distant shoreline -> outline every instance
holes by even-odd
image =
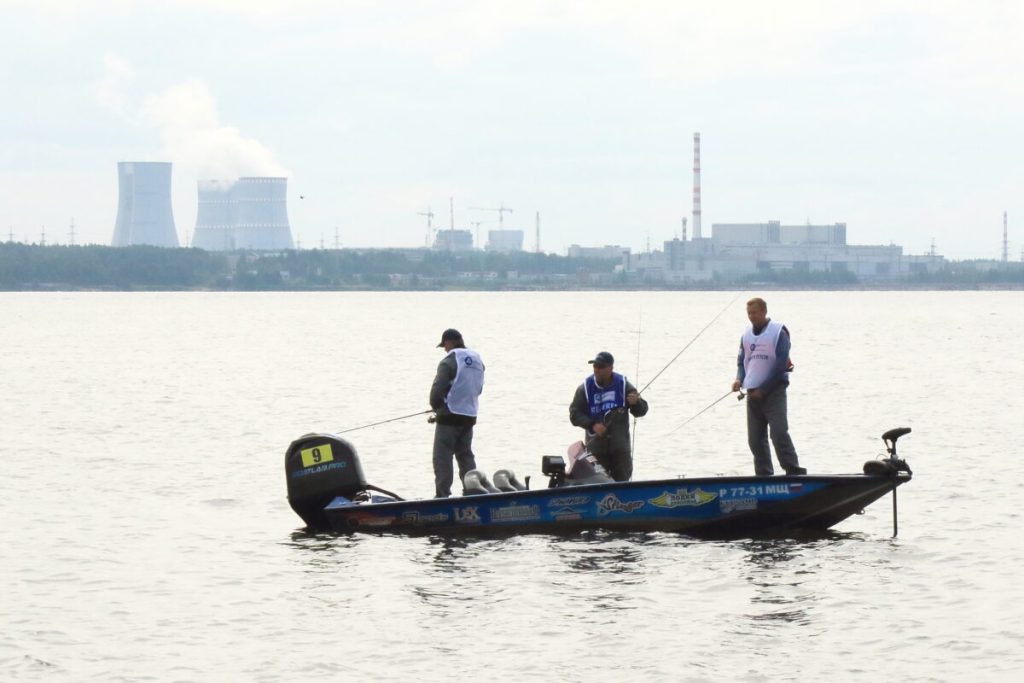
[[[518,287],[511,286],[487,288],[473,287],[405,288],[384,288],[353,287],[347,288],[248,288],[146,287],[137,286],[120,288],[104,287],[71,287],[54,284],[41,283],[36,285],[18,287],[0,286],[0,293],[73,293],[82,292],[105,293],[189,292],[202,293],[222,292],[235,293],[266,293],[369,292],[411,293],[520,292],[712,292],[759,291],[763,292],[812,291],[846,292],[923,291],[943,292],[948,291],[1024,291],[1024,283],[1008,283],[971,285],[930,283],[926,284],[903,284],[835,286],[809,285],[805,286],[753,283],[739,283],[717,287]]]
[[[654,274],[624,269],[622,261],[605,258],[581,258],[529,252],[442,252],[427,250],[315,250],[272,252],[212,252],[191,248],[30,245],[10,242],[0,243],[0,291],[93,291],[116,292],[143,291],[370,291],[433,292],[456,291],[809,291],[923,291],[1024,290],[1024,262],[973,261],[945,262],[939,270],[921,270],[899,276],[859,277],[845,268],[822,270],[765,268],[754,273],[732,276],[715,271],[701,272],[701,279],[674,280],[660,272]]]

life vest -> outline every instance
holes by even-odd
[[[445,400],[448,410],[453,414],[476,417],[478,413],[479,397],[483,390],[485,368],[481,358],[477,352],[466,348],[455,348],[448,353],[455,355],[457,368],[456,376]]]
[[[783,328],[783,323],[770,320],[760,334],[754,335],[753,326],[749,326],[742,337],[742,341],[744,353],[744,369],[745,373],[743,385],[744,389],[758,388],[768,379],[777,360],[776,349],[778,340]]]
[[[626,392],[626,379],[623,375],[613,372],[608,387],[599,387],[593,374],[585,379],[584,386],[590,418],[594,420],[601,419],[608,411],[625,406],[626,402],[625,396]]]

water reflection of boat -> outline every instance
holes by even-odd
[[[467,474],[465,495],[444,499],[405,500],[395,494],[367,483],[355,448],[347,441],[331,434],[308,434],[291,443],[285,458],[289,503],[310,529],[344,532],[457,535],[548,533],[573,533],[588,529],[678,532],[701,538],[733,538],[827,530],[892,491],[895,524],[895,489],[912,478],[906,462],[896,457],[896,440],[911,430],[900,427],[882,435],[890,455],[886,459],[867,461],[861,474],[806,475],[769,477],[725,476],[615,482],[591,475],[575,480],[560,456],[544,456],[541,469],[549,479],[547,488],[524,488],[509,470],[495,472],[495,486],[480,472]]]

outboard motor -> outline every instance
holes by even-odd
[[[347,441],[334,435],[311,432],[292,442],[286,453],[285,466],[289,504],[311,529],[325,529],[330,526],[322,509],[338,495],[353,499],[358,494],[370,488],[367,484],[355,448]]]

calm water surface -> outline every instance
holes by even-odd
[[[675,535],[597,533],[490,540],[307,535],[286,503],[282,454],[291,440],[308,431],[335,431],[422,410],[441,351],[434,348],[443,327],[457,326],[489,365],[475,447],[484,470],[509,467],[538,484],[540,455],[559,453],[580,434],[568,424],[567,405],[596,351],[614,352],[618,369],[643,386],[736,295],[721,293],[0,293],[0,580],[0,680],[202,681],[519,679],[580,681],[861,680],[1017,680],[1024,667],[1024,534],[1021,530],[1024,361],[1014,345],[1024,337],[1024,294],[1017,292],[769,292],[770,313],[791,328],[796,371],[790,394],[791,429],[803,462],[814,473],[852,472],[883,451],[879,434],[896,425],[914,428],[899,444],[916,477],[900,491],[900,536],[892,539],[889,497],[817,540],[702,542]],[[674,428],[729,389],[746,293],[645,391],[652,411],[638,423],[636,477],[749,473],[742,406],[729,398],[676,433]],[[352,433],[369,481],[411,498],[431,495],[431,426],[416,418]]]

